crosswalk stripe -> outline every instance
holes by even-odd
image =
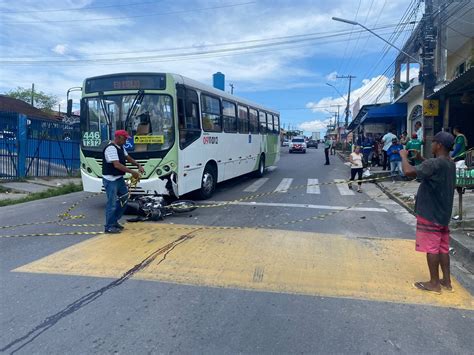
[[[245,189],[244,188],[244,192],[255,192],[269,180],[269,178],[260,178],[250,185]]]
[[[307,190],[306,192],[309,194],[320,194],[320,190],[319,181],[318,179],[308,179]]]
[[[284,178],[277,187],[274,191],[275,192],[286,193],[291,185],[293,178]]]
[[[340,194],[344,196],[350,195],[354,195],[355,194],[354,191],[350,190],[346,184],[341,182],[344,182],[344,180],[340,179],[334,179],[335,182],[339,184],[336,184],[337,188],[338,189]]]

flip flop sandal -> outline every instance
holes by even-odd
[[[412,284],[413,287],[421,291],[432,293],[437,295],[441,295],[441,292],[439,291],[431,290],[425,287],[423,283],[419,282],[416,282]]]
[[[454,293],[455,292],[453,287],[450,288],[452,289],[449,289],[445,286],[441,284],[441,288],[446,292],[450,293]]]

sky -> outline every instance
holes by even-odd
[[[342,121],[347,100],[349,80],[336,77],[352,75],[351,105],[359,100],[360,105],[390,101],[390,83],[394,69],[393,62],[398,52],[362,28],[331,20],[333,16],[358,21],[396,45],[402,46],[416,25],[411,22],[421,19],[423,6],[416,0],[334,0],[328,1],[290,0],[53,0],[0,0],[0,94],[19,87],[30,88],[33,82],[36,89],[57,96],[64,111],[66,104],[66,93],[69,88],[82,85],[84,79],[91,76],[123,72],[173,72],[212,85],[212,74],[219,71],[226,75],[226,92],[233,83],[235,95],[280,111],[282,126],[286,129],[301,129],[307,134],[313,131],[324,133],[328,124],[334,122],[334,113],[339,108]],[[78,104],[79,93],[73,93],[73,97]],[[410,72],[416,76],[416,69]]]

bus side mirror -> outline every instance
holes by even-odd
[[[72,99],[68,99],[67,104],[67,115],[69,118],[72,114],[72,109],[73,101]]]

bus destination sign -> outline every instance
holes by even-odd
[[[87,79],[85,85],[85,93],[124,90],[136,90],[140,89],[147,90],[164,90],[166,87],[166,78],[165,74],[133,74],[131,75],[114,75]]]

